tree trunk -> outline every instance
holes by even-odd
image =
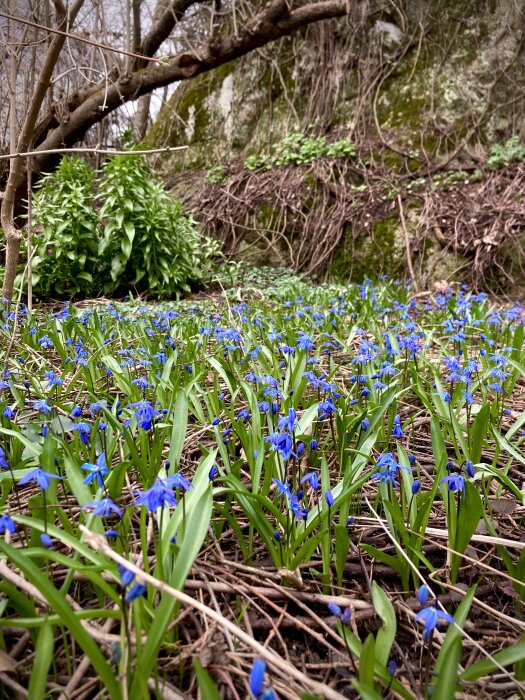
[[[14,285],[22,237],[21,232],[17,229],[14,219],[14,210],[18,188],[24,183],[25,175],[23,164],[23,159],[18,157],[10,160],[8,181],[5,190],[0,213],[0,222],[6,238],[6,264],[2,292],[3,299],[12,299]],[[35,126],[42,103],[50,86],[53,71],[66,39],[64,35],[55,35],[49,47],[27,111],[17,144],[17,152],[23,152],[29,149],[32,141]],[[57,1],[54,6],[63,10],[59,18],[59,28],[63,30],[71,26],[85,0],[77,0],[67,16],[63,5]]]

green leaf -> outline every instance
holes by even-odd
[[[51,609],[60,616],[62,623],[74,637],[82,650],[86,654],[112,699],[119,700],[122,696],[120,685],[115,676],[113,671],[106,661],[98,646],[83,626],[65,598],[55,587],[54,583],[46,576],[40,570],[36,565],[21,552],[0,539],[0,550],[5,554],[9,561],[22,571],[26,578],[38,589],[48,602]]]
[[[53,627],[50,622],[46,618],[41,626],[36,646],[35,655],[28,687],[28,697],[35,700],[43,700],[46,696],[46,689],[50,665],[53,659],[54,649],[54,636]]]
[[[460,675],[460,679],[466,682],[472,682],[480,678],[487,676],[494,671],[499,671],[498,665],[504,667],[519,663],[525,660],[525,642],[519,642],[492,655],[491,658],[485,658],[475,663],[469,667]]]
[[[188,574],[199,552],[208,531],[212,512],[212,489],[207,477],[209,469],[215,458],[215,453],[210,453],[199,465],[194,481],[194,489],[186,493],[184,498],[188,498],[184,528],[184,534],[169,582],[171,587],[182,590]],[[162,594],[160,603],[157,607],[147,639],[142,649],[130,693],[130,698],[138,700],[142,698],[143,690],[143,683],[148,679],[155,664],[161,647],[166,629],[173,618],[173,613],[178,604],[175,598],[166,594]],[[163,543],[169,534],[168,530],[163,537]],[[176,508],[177,518],[182,508]]]
[[[484,511],[483,503],[479,493],[477,485],[467,480],[465,483],[465,494],[461,498],[459,502],[459,511],[457,514],[457,530],[451,538],[451,543],[454,549],[461,554],[463,554],[478,526]],[[451,570],[451,581],[456,582],[462,558],[457,555],[452,555]]]
[[[176,466],[178,467],[183,450],[187,427],[188,417],[188,400],[185,392],[181,390],[178,394],[175,403],[172,413],[172,418],[173,422],[171,435],[170,439],[169,460],[171,467]]]
[[[455,697],[457,685],[457,673],[461,655],[461,646],[462,638],[461,631],[467,618],[476,590],[476,586],[472,586],[464,597],[454,616],[455,624],[449,626],[435,665],[434,674],[437,679],[436,685],[431,696],[433,700],[449,700]]]
[[[375,641],[373,635],[369,634],[365,642],[362,647],[359,657],[359,681],[365,686],[374,687],[374,672],[376,659],[375,656]]]
[[[361,682],[357,680],[353,680],[352,683],[353,687],[358,691],[359,697],[363,700],[382,700],[383,696],[379,693],[372,687]]]
[[[439,655],[442,661],[442,668],[437,678],[436,686],[433,688],[432,695],[433,700],[449,700],[456,697],[457,685],[457,671],[460,659],[461,645],[461,638],[455,640],[454,644],[441,651]]]
[[[374,580],[372,583],[372,597],[375,611],[381,619],[383,623],[382,627],[378,630],[376,637],[376,651],[375,653],[377,661],[386,667],[390,656],[391,649],[395,639],[397,624],[396,616],[394,608],[388,596]]]
[[[199,688],[202,698],[208,700],[221,700],[221,696],[217,687],[207,671],[202,666],[198,659],[195,656],[192,661],[196,674]]]
[[[470,458],[473,463],[480,463],[483,444],[486,437],[490,419],[490,404],[485,403],[479,411],[472,425],[472,445],[470,453]]]
[[[350,540],[348,532],[348,528],[344,525],[335,525],[333,529],[335,538],[335,560],[337,581],[337,585],[341,588],[345,565],[347,561],[349,548],[350,544]]]

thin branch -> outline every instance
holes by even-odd
[[[72,33],[47,26],[19,17],[11,15],[7,13],[0,12],[0,17],[18,22],[18,23],[31,26],[38,29],[82,42],[110,52],[158,64],[162,64],[165,59],[155,58],[115,48],[108,45],[97,42]]]
[[[0,160],[7,159],[11,159],[21,157],[27,157],[54,154],[83,153],[87,153],[107,155],[144,155],[178,151],[188,149],[187,145],[175,147],[165,147],[156,149],[138,150],[131,150],[101,149],[96,147],[92,148],[84,147],[76,147],[62,148],[43,150],[37,150],[26,152],[20,152],[0,155]]]

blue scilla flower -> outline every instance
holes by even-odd
[[[132,602],[142,596],[146,593],[147,589],[146,585],[139,582],[136,582],[127,592],[125,598],[126,602]]]
[[[112,500],[108,498],[102,499],[88,503],[82,506],[82,509],[88,511],[93,512],[95,515],[108,518],[114,515],[120,518],[122,517],[122,511]]]
[[[8,513],[4,513],[0,518],[0,536],[8,532],[12,534],[16,531],[16,526],[14,522]]]
[[[448,624],[454,624],[454,618],[450,614],[439,609],[432,605],[424,608],[417,613],[415,618],[416,622],[421,622],[424,624],[423,639],[425,642],[429,641],[434,630],[440,622],[445,622]]]
[[[2,417],[7,418],[5,419],[11,420],[15,418],[15,413],[13,409],[9,406],[6,406],[2,413]]]
[[[177,505],[177,500],[173,491],[164,481],[157,479],[153,485],[147,490],[141,493],[135,501],[137,505],[142,505],[146,506],[147,510],[154,513],[158,508],[167,507],[173,507]]]
[[[397,669],[397,664],[394,659],[389,659],[388,663],[387,664],[387,670],[390,676],[393,677],[395,676]]]
[[[41,347],[45,349],[49,349],[54,347],[53,341],[51,339],[48,335],[44,335],[39,339],[38,343]]]
[[[302,506],[301,502],[299,497],[302,497],[302,492],[299,492],[297,497],[293,495],[290,496],[288,500],[288,506],[290,511],[298,520],[302,521],[306,521],[308,516],[308,509]]]
[[[385,469],[385,471],[379,472],[374,472],[370,478],[373,479],[377,479],[383,484],[391,484],[396,489],[399,485],[397,481],[395,472],[390,471],[389,469]]]
[[[88,446],[89,442],[89,435],[91,430],[91,426],[85,422],[80,422],[76,423],[72,423],[70,427],[73,431],[77,432],[82,443]]]
[[[335,412],[336,408],[332,398],[330,397],[324,401],[319,404],[318,409],[319,416],[321,420],[327,417]]]
[[[9,465],[6,458],[6,454],[4,450],[0,447],[0,469],[8,469]]]
[[[51,406],[46,399],[40,399],[32,402],[33,406],[35,410],[45,414],[49,413],[53,410]]]
[[[48,383],[48,389],[54,386],[61,386],[64,380],[57,376],[53,370],[44,373],[44,377]]]
[[[459,474],[455,473],[451,473],[440,481],[441,484],[446,483],[449,492],[460,492],[465,493],[465,480],[463,476]]]
[[[243,409],[237,414],[236,419],[238,420],[242,420],[245,422],[249,421],[250,417],[250,413],[247,409]]]
[[[287,433],[283,433],[275,432],[265,438],[265,441],[271,443],[271,451],[278,451],[285,461],[289,461],[290,456],[294,455],[293,451],[293,440],[291,435]]]
[[[266,671],[266,664],[263,659],[259,658],[254,661],[249,677],[249,682],[250,690],[253,696],[258,700],[263,690],[264,678]]]
[[[287,344],[283,344],[279,346],[279,348],[283,354],[292,355],[294,355],[296,351],[296,348]]]
[[[401,420],[399,415],[395,415],[393,423],[393,428],[392,433],[393,437],[398,438],[399,438],[403,437],[404,433],[401,426]]]
[[[48,549],[52,548],[53,544],[53,540],[52,539],[47,533],[41,533],[40,538],[42,545]]]
[[[319,481],[318,476],[316,472],[307,472],[302,478],[300,482],[301,484],[305,483],[309,484],[313,491],[317,491],[319,487]]]
[[[122,585],[125,586],[129,585],[135,578],[135,574],[130,570],[123,565],[118,563],[118,569],[121,582]]]
[[[104,402],[94,402],[90,404],[90,411],[93,416],[95,416],[101,413],[106,409],[108,408],[108,406],[107,402],[102,401]]]
[[[333,507],[334,503],[334,499],[333,495],[330,490],[327,490],[324,495],[325,500],[329,508]]]
[[[104,475],[108,474],[108,468],[106,465],[106,459],[105,452],[102,452],[97,458],[95,464],[89,463],[84,463],[80,468],[90,473],[85,478],[83,482],[84,484],[88,484],[96,479],[100,488],[104,488]]]
[[[474,478],[475,474],[474,463],[470,460],[466,460],[465,465],[465,470],[467,474],[470,478]]]
[[[473,393],[467,390],[462,390],[462,393],[464,398],[467,405],[470,406],[474,403],[474,400]]]
[[[166,479],[166,485],[172,488],[177,489],[182,489],[186,491],[190,490],[193,486],[191,481],[182,476],[181,472],[177,472]]]
[[[50,479],[55,479],[60,480],[63,478],[55,474],[44,471],[41,467],[37,467],[20,478],[19,485],[24,485],[28,483],[35,483],[44,491],[48,489],[50,485]]]
[[[347,607],[343,610],[340,606],[335,603],[329,603],[328,607],[331,613],[336,617],[345,625],[349,623],[351,615],[351,611],[350,607]]]
[[[427,602],[430,594],[430,589],[424,584],[418,589],[417,594],[418,600],[420,604],[420,606],[424,606]]]
[[[144,391],[149,388],[152,388],[152,384],[144,378],[141,377],[136,379],[132,380],[131,384],[138,387],[141,391]]]
[[[82,410],[81,406],[77,405],[71,410],[70,417],[73,418],[77,418],[81,416],[82,414]]]
[[[310,350],[314,348],[314,344],[311,338],[303,332],[301,330],[297,340],[297,347],[302,350]]]
[[[361,429],[364,433],[365,432],[368,430],[370,423],[370,419],[369,421],[368,417],[365,417],[361,423]]]
[[[135,409],[135,416],[138,426],[147,431],[151,430],[153,420],[161,415],[153,406],[150,401],[143,401],[129,404],[129,408]]]
[[[215,463],[210,469],[208,475],[209,481],[212,482],[216,477],[218,473],[218,467]]]
[[[374,479],[378,479],[383,483],[389,483],[396,487],[398,486],[396,479],[397,472],[402,469],[408,471],[410,471],[408,467],[401,466],[395,459],[393,453],[384,453],[377,461],[376,465],[379,469],[384,468],[383,470],[372,474],[370,478]]]
[[[277,426],[279,430],[286,431],[290,433],[293,433],[297,425],[297,415],[295,409],[289,407],[288,415],[280,418]]]
[[[290,485],[279,480],[275,478],[272,478],[272,482],[276,484],[278,496],[282,496],[291,497],[292,493],[291,492]]]

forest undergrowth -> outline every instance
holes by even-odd
[[[525,544],[524,539],[525,311],[520,304],[501,304],[464,287],[416,295],[409,284],[383,280],[351,286],[318,285],[288,277],[172,303],[66,304],[44,313],[4,305],[1,331],[3,373],[0,384],[0,689],[1,697],[78,698],[313,698],[516,698],[525,697]]]

